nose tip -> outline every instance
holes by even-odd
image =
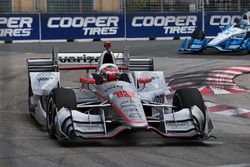
[[[145,129],[149,126],[148,125],[147,121],[142,121],[144,122],[138,122],[130,123],[130,128],[133,129]]]

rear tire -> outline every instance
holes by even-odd
[[[174,109],[174,112],[176,112],[185,108],[189,108],[195,105],[201,110],[204,115],[205,120],[201,130],[204,131],[205,127],[206,117],[206,107],[204,103],[204,101],[198,89],[194,88],[183,88],[185,89],[180,89],[175,91],[173,98],[173,106],[174,106],[178,107]]]
[[[58,111],[63,107],[72,109],[76,109],[77,105],[74,91],[71,89],[59,88],[57,88],[52,90],[48,103],[46,118],[47,127],[48,133],[51,138],[55,138],[56,137],[55,135],[56,131],[55,118],[57,114]]]

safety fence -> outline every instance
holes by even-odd
[[[250,5],[249,0],[0,0],[0,13],[21,13],[26,12],[32,13],[36,12],[43,13],[83,13],[103,12],[136,13],[140,12],[144,13],[175,12],[198,12],[203,10],[206,11],[222,12],[227,11],[242,11],[250,9]]]

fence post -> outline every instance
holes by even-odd
[[[39,17],[39,42],[41,42],[42,38],[42,34],[41,21],[42,23],[41,16],[41,12],[38,13]]]
[[[201,6],[202,8],[202,31],[205,31],[205,5],[204,0],[202,0]]]
[[[126,0],[123,0],[123,8],[124,22],[124,38],[127,39],[127,16],[126,13],[127,15],[126,11],[127,13],[126,8]]]
[[[160,1],[161,5],[161,14],[163,11],[163,0]]]
[[[240,10],[241,12],[241,0],[238,0],[237,6],[238,5],[237,7],[239,12]]]

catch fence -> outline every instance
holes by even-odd
[[[199,12],[203,10],[211,12],[237,11],[250,10],[250,5],[249,0],[0,0],[0,13],[81,13],[112,12],[117,12],[121,13],[125,12],[130,13],[143,13],[176,12]]]

